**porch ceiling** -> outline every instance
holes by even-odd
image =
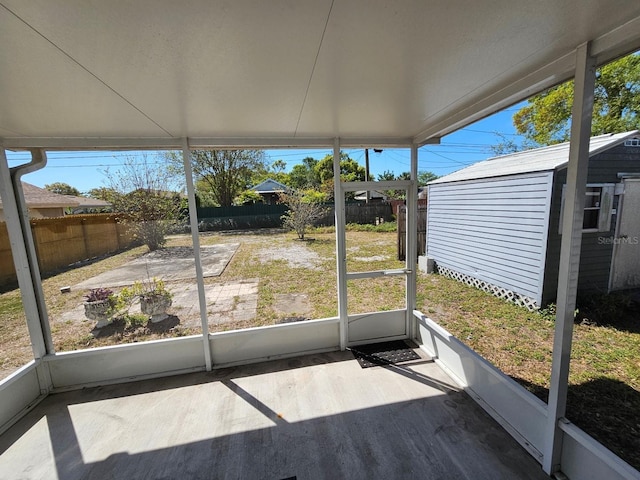
[[[295,144],[309,138],[379,139],[381,143],[403,139],[422,143],[442,135],[572,76],[575,47],[590,40],[600,63],[640,47],[640,3],[636,0],[540,0],[442,1],[332,0],[278,1],[234,0],[141,0],[133,2],[70,0],[0,0],[0,136],[8,149],[32,146],[179,146],[179,137],[227,139],[221,141],[241,145],[257,142]]]

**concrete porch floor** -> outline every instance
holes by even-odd
[[[0,479],[292,479],[511,479],[548,479],[536,462],[435,364],[425,359],[402,365],[362,369],[350,352],[334,352],[186,375],[52,394],[0,438]]]

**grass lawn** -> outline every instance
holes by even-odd
[[[624,317],[617,317],[612,309],[594,321],[586,321],[575,324],[567,418],[640,470],[640,321],[632,309]],[[420,274],[418,280],[418,308],[499,368],[545,401],[549,384],[554,323],[552,316],[526,310],[444,277]],[[310,305],[309,318],[331,317],[337,315],[335,249],[335,235],[331,229],[319,229],[308,234],[310,241],[298,242],[294,234],[277,232],[242,232],[207,234],[201,236],[201,244],[241,243],[222,276],[205,279],[210,284],[257,278],[258,284],[257,314],[253,320],[212,326],[212,331],[277,323],[280,317],[275,307],[279,294],[306,294]],[[89,322],[52,324],[52,334],[57,351],[62,351],[199,333],[199,329],[185,328],[178,324],[168,330],[157,330],[134,318],[113,329],[113,334],[97,337],[91,333],[93,324]],[[0,375],[5,376],[32,358],[19,290],[0,293]],[[139,247],[45,279],[43,283],[48,309],[53,318],[81,303],[83,291],[60,294],[60,286],[70,285],[118,266],[144,253],[145,248]],[[348,271],[364,271],[404,267],[396,259],[395,232],[347,231]],[[350,313],[355,313],[404,307],[404,280],[399,277],[384,277],[373,280],[355,280],[348,283]],[[169,246],[191,245],[189,235],[170,238]]]

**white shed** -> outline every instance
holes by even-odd
[[[430,182],[427,223],[427,256],[434,261],[439,272],[529,307],[540,306],[555,299],[559,261],[560,239],[559,229],[570,144],[564,143],[489,159]],[[589,151],[590,159],[583,231],[583,252],[580,267],[579,288],[584,291],[605,291],[640,286],[637,265],[630,261],[625,251],[639,235],[635,212],[633,208],[621,209],[625,196],[630,204],[635,197],[638,183],[631,178],[640,176],[640,150],[637,139],[638,131],[592,137]],[[625,223],[629,226],[620,232],[621,224]]]

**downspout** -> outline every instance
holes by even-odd
[[[31,281],[35,295],[35,301],[37,309],[38,317],[45,345],[45,354],[52,354],[55,352],[52,340],[48,316],[37,257],[32,231],[30,226],[28,210],[24,196],[21,179],[23,175],[37,171],[45,167],[47,163],[46,152],[42,149],[33,149],[30,151],[32,158],[30,162],[9,169],[15,198],[18,209],[20,225],[25,245]]]
[[[40,362],[46,355],[54,353],[38,263],[30,225],[28,211],[24,197],[21,181],[22,175],[41,169],[46,165],[46,153],[42,150],[31,150],[32,160],[26,164],[11,168],[8,167],[5,150],[0,144],[0,192],[3,196],[3,208],[5,215],[5,220],[18,282],[36,366],[40,390],[44,396],[51,390],[52,382],[47,363]]]

